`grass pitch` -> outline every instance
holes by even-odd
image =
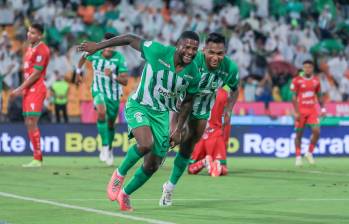
[[[0,224],[53,224],[72,223],[76,224],[171,223],[193,224],[220,223],[242,223],[246,224],[267,223],[290,223],[294,224],[315,223],[349,223],[349,175],[348,170],[349,158],[331,158],[317,159],[317,166],[306,165],[301,168],[294,168],[294,159],[234,158],[229,159],[229,176],[214,178],[208,176],[205,172],[196,176],[184,175],[177,186],[174,197],[174,206],[167,208],[160,208],[157,203],[161,195],[162,184],[166,181],[170,172],[173,160],[169,158],[161,169],[140,189],[132,195],[132,204],[136,211],[132,213],[120,213],[116,202],[107,201],[105,190],[106,185],[114,168],[107,167],[96,158],[77,157],[73,158],[53,157],[45,157],[45,167],[37,169],[22,168],[21,164],[30,161],[31,157],[2,157],[0,161]],[[132,169],[128,175],[129,178],[135,169]],[[121,161],[117,158],[116,165]]]

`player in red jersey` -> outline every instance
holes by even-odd
[[[46,73],[46,69],[49,62],[50,52],[46,44],[42,42],[44,30],[43,25],[35,23],[30,26],[27,34],[27,38],[30,44],[25,53],[23,70],[24,76],[24,82],[17,88],[11,92],[10,97],[12,99],[20,95],[23,95],[23,114],[25,118],[25,123],[27,128],[30,141],[33,147],[34,160],[27,164],[22,165],[25,167],[42,167],[42,155],[40,143],[40,131],[38,127],[38,122],[41,112],[44,100],[46,96],[46,87],[44,81],[44,77]]]
[[[198,174],[205,166],[208,170],[208,173],[212,176],[226,175],[228,171],[226,164],[226,149],[230,134],[230,112],[226,112],[226,107],[228,102],[229,87],[225,86],[225,87],[218,90],[215,103],[212,109],[208,125],[201,139],[195,146],[188,169],[189,174]],[[222,117],[224,117],[224,122],[222,125]]]
[[[295,140],[296,154],[296,166],[302,166],[301,151],[301,139],[303,135],[304,128],[306,124],[310,125],[312,132],[311,140],[308,151],[305,155],[305,157],[311,165],[315,163],[313,156],[313,152],[319,138],[320,133],[319,118],[319,114],[317,108],[319,102],[321,106],[321,115],[325,115],[326,111],[323,107],[323,101],[320,95],[320,81],[313,73],[314,65],[312,61],[308,60],[303,62],[303,69],[304,75],[295,77],[292,81],[291,90],[294,92],[293,103],[295,111],[295,124],[296,136]]]

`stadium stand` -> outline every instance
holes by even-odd
[[[349,18],[349,3],[345,1],[321,0],[310,1],[300,0],[269,0],[251,1],[247,0],[203,1],[198,0],[186,1],[173,0],[169,1],[153,0],[148,1],[134,0],[100,0],[96,1],[78,0],[67,1],[39,0],[30,1],[18,0],[14,1],[0,1],[0,6],[8,11],[9,17],[0,16],[0,55],[3,59],[0,63],[0,74],[4,75],[6,67],[13,65],[4,80],[2,113],[7,115],[7,98],[9,90],[19,85],[21,81],[21,62],[29,21],[39,20],[46,24],[46,41],[51,48],[52,54],[46,80],[49,87],[54,80],[53,71],[57,70],[70,81],[80,55],[75,50],[75,45],[84,40],[100,41],[105,31],[119,34],[131,32],[168,44],[173,44],[183,30],[192,30],[198,32],[203,41],[208,33],[214,31],[222,32],[227,38],[227,55],[236,61],[240,67],[241,85],[239,101],[235,108],[235,114],[276,115],[291,113],[289,87],[291,78],[296,75],[305,59],[313,58],[316,63],[316,68],[322,84],[322,91],[326,96],[327,108],[336,108],[337,102],[345,102],[349,95]],[[69,116],[76,117],[83,122],[92,122],[94,118],[89,87],[92,79],[91,66],[85,66],[86,82],[78,86],[70,84],[68,111]],[[127,47],[116,48],[125,55],[131,77],[128,85],[125,89],[122,101],[137,87],[141,68],[143,63],[139,54]],[[83,115],[81,111],[92,111]],[[337,111],[334,115],[345,115]]]

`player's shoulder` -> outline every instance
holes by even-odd
[[[37,50],[41,52],[49,54],[50,52],[50,50],[48,46],[43,42],[42,42],[37,46]]]
[[[296,75],[298,76],[293,77],[292,81],[293,79],[293,82],[302,82],[303,81],[303,77],[300,75]]]

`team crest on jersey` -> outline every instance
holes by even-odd
[[[170,68],[170,64],[169,64],[165,62],[161,59],[158,59],[159,63],[160,63],[168,68]]]
[[[41,62],[42,60],[42,56],[40,55],[39,54],[36,58],[36,62]]]
[[[142,119],[143,113],[139,112],[137,112],[134,114],[134,118],[135,117],[137,122],[139,123],[143,121],[143,117]]]
[[[145,47],[150,47],[152,45],[152,41],[145,41],[144,44]]]

